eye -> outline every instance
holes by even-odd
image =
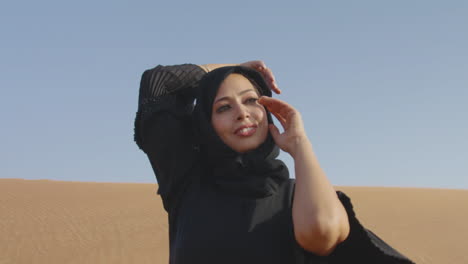
[[[259,98],[253,97],[249,98],[246,100],[246,103],[256,103],[258,99]]]
[[[216,111],[217,113],[221,113],[230,109],[231,108],[230,105],[226,104],[227,105],[223,105],[217,108]]]

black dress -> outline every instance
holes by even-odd
[[[343,192],[337,192],[338,197],[346,209],[350,224],[350,233],[347,239],[336,247],[333,253],[326,257],[320,257],[301,248],[294,238],[291,210],[295,180],[291,179],[279,182],[278,186],[273,195],[254,197],[239,195],[221,190],[200,177],[200,169],[195,162],[198,148],[193,144],[193,131],[191,127],[191,116],[198,87],[198,83],[205,73],[200,67],[192,64],[170,66],[158,66],[144,72],[141,80],[138,110],[135,121],[135,142],[147,155],[157,178],[159,186],[158,193],[161,197],[169,218],[170,264],[203,263],[307,263],[311,264],[322,263],[413,263],[360,224],[355,215],[350,199]]]

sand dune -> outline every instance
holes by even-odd
[[[156,194],[157,184],[100,183],[72,182],[41,180],[0,179],[0,264],[61,263],[168,263],[167,220],[160,199]],[[468,190],[356,187],[336,187],[346,192],[351,197],[360,220],[368,227],[400,251],[419,263],[455,263],[459,264],[468,263],[468,256],[464,253],[468,248]]]

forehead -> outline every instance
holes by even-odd
[[[243,91],[250,89],[254,92],[258,93],[258,89],[253,85],[251,81],[242,75],[240,74],[230,74],[221,84],[219,88],[217,93],[216,98],[227,96],[232,96],[237,94]]]

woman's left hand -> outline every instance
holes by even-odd
[[[264,78],[270,87],[271,90],[278,94],[282,93],[281,92],[276,82],[276,80],[273,73],[270,68],[268,68],[264,62],[260,60],[255,60],[253,61],[248,61],[240,64],[240,66],[243,66],[251,68],[256,70],[261,73]]]
[[[274,124],[269,124],[270,131],[277,145],[284,151],[288,152],[291,156],[295,157],[295,150],[297,149],[298,145],[306,143],[308,140],[300,113],[293,107],[284,101],[274,98],[263,96],[259,98],[258,102],[267,108],[278,120],[281,124],[284,130],[282,134]]]
[[[234,66],[238,65],[250,68],[255,70],[261,73],[263,77],[272,91],[278,94],[282,93],[281,92],[276,82],[276,80],[272,71],[266,65],[263,61],[259,60],[255,60],[237,64],[207,64],[199,65],[200,67],[204,69],[205,72],[209,72],[213,70],[221,67],[230,66]]]

